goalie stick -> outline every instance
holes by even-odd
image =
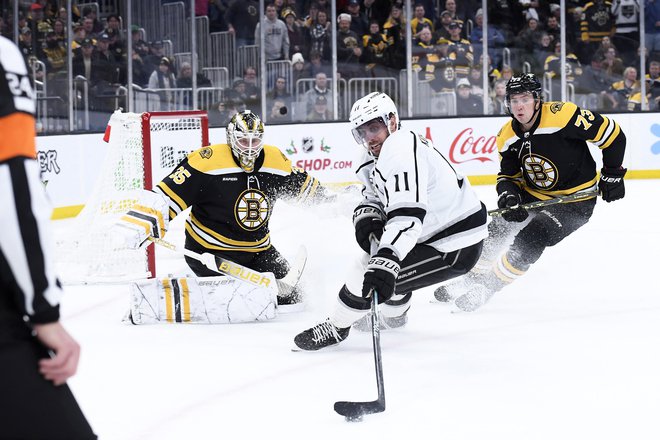
[[[536,201],[520,205],[516,207],[508,207],[490,210],[487,212],[491,216],[499,216],[514,209],[523,208],[527,210],[563,203],[588,199],[597,196],[598,192],[596,190],[587,192],[570,194],[572,195],[561,196],[545,200]]]
[[[307,252],[305,246],[300,246],[295,260],[288,273],[281,279],[277,282],[280,289],[280,296],[289,296],[299,283],[302,274],[306,265],[307,257]]]
[[[257,271],[251,269],[227,259],[205,252],[201,254],[195,252],[178,246],[163,239],[153,237],[149,237],[148,240],[171,250],[202,262],[206,267],[218,273],[242,280],[259,287],[269,287],[270,283],[270,278]],[[290,269],[286,276],[277,282],[278,292],[284,295],[290,293],[298,284],[305,266],[306,265],[307,255],[305,247],[301,246],[299,250],[294,264]]]
[[[372,299],[371,308],[371,323],[373,348],[378,396],[376,400],[363,402],[341,401],[334,402],[334,411],[343,416],[349,421],[360,421],[363,415],[384,412],[386,405],[385,399],[380,336],[380,320],[378,314],[378,295],[376,290],[372,289],[370,295]],[[377,242],[373,236],[371,238],[371,253],[374,254],[377,247]]]

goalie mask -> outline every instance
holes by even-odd
[[[391,132],[389,123],[391,118],[395,118],[397,129],[401,127],[397,109],[395,104],[387,94],[380,92],[373,92],[355,102],[352,107],[349,119],[352,129],[353,136],[357,143],[361,145],[369,152],[369,147],[365,136],[364,129],[365,124],[376,119],[380,120],[387,128],[389,134],[393,133]]]
[[[240,167],[246,172],[253,172],[256,160],[263,149],[263,145],[264,125],[258,116],[250,110],[245,110],[234,115],[228,125],[226,130],[227,142],[230,145],[233,155],[238,159]]]

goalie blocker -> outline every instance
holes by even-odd
[[[193,277],[150,279],[129,284],[131,302],[129,314],[126,318],[133,324],[186,323],[214,324],[264,321],[274,319],[277,314],[277,285],[273,273],[263,273],[264,278],[268,278],[270,282],[263,286],[258,286],[233,278],[224,276],[199,278]]]

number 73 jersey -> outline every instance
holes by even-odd
[[[619,125],[614,120],[589,110],[581,109],[571,102],[548,102],[541,105],[539,117],[529,131],[523,131],[519,123],[512,119],[505,124],[497,135],[497,144],[501,162],[497,180],[521,180],[523,189],[537,198],[543,200],[594,187],[597,183],[596,164],[588,148],[587,141],[602,151],[604,168],[618,168],[622,164],[626,142],[625,136]]]

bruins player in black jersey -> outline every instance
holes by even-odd
[[[301,169],[294,167],[278,148],[263,143],[264,125],[258,116],[248,109],[235,115],[226,128],[227,143],[208,146],[192,152],[150,192],[123,217],[119,225],[123,231],[126,246],[136,248],[143,245],[148,235],[159,237],[166,231],[168,222],[190,206],[191,210],[185,226],[186,235],[185,248],[198,253],[209,252],[261,272],[273,272],[276,279],[283,279],[290,269],[290,265],[271,243],[268,224],[276,199],[287,198],[303,203],[331,200],[317,179]],[[196,260],[186,257],[186,262],[196,275],[202,277],[219,275]],[[292,304],[300,299],[295,289],[287,296],[278,297],[278,304]]]
[[[589,110],[581,109],[571,102],[543,102],[541,84],[532,73],[511,78],[506,85],[505,104],[512,119],[503,126],[497,135],[497,144],[500,157],[500,169],[497,179],[498,207],[511,209],[500,217],[494,217],[489,226],[489,237],[485,243],[481,259],[464,282],[480,284],[482,289],[470,289],[475,294],[462,296],[455,301],[458,308],[465,311],[474,311],[489,300],[494,293],[521,276],[540,258],[546,247],[554,246],[589,221],[596,203],[595,195],[570,203],[563,203],[528,211],[519,206],[525,203],[596,190],[607,203],[623,198],[625,194],[624,177],[626,170],[622,165],[627,140],[620,126],[614,120]],[[598,178],[595,162],[587,146],[587,141],[602,151],[603,167]],[[451,301],[456,285],[439,287],[434,294],[439,301]],[[503,254],[502,247],[514,235],[513,242]]]

